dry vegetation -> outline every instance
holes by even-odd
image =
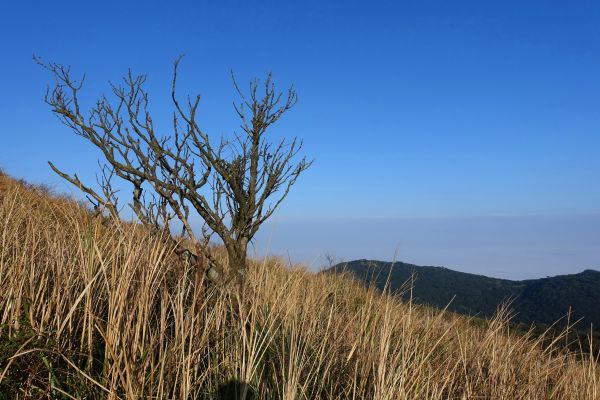
[[[124,224],[118,229],[91,217],[84,207],[0,177],[0,398],[176,398],[234,398],[235,394],[257,399],[472,399],[600,399],[600,371],[597,360],[551,346],[542,350],[539,339],[511,334],[505,311],[483,327],[476,327],[469,320],[443,312],[418,308],[362,287],[347,277],[310,273],[302,267],[288,268],[281,260],[273,259],[252,262],[242,298],[234,291],[207,288],[200,273],[173,258],[171,250],[133,224]]]

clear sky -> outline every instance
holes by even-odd
[[[148,88],[155,117],[167,129],[170,115],[169,90],[172,62],[180,53],[187,53],[179,75],[182,92],[202,94],[202,122],[207,131],[217,136],[238,127],[231,104],[235,97],[228,73],[233,70],[241,83],[272,70],[281,88],[294,83],[300,102],[277,126],[273,135],[299,136],[305,140],[305,153],[317,161],[301,179],[270,226],[264,228],[255,244],[259,253],[267,250],[320,266],[319,256],[328,251],[344,259],[360,258],[397,259],[423,264],[444,265],[465,271],[516,278],[575,272],[600,265],[600,3],[592,1],[443,1],[337,2],[315,1],[125,2],[4,1],[0,3],[0,166],[14,176],[50,184],[58,191],[71,190],[50,171],[45,161],[51,160],[67,171],[78,171],[83,179],[93,180],[97,155],[90,146],[59,123],[41,99],[51,77],[30,59],[34,53],[45,59],[72,65],[75,72],[87,73],[86,98],[90,101],[107,90],[107,80],[117,80],[128,68],[149,74]]]

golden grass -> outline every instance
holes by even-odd
[[[25,398],[190,399],[194,398],[319,399],[600,399],[600,372],[598,360],[551,346],[542,349],[541,338],[512,334],[507,322],[509,314],[504,309],[484,327],[477,327],[466,318],[436,310],[419,307],[363,287],[348,277],[312,273],[300,266],[289,268],[279,259],[254,260],[242,296],[234,290],[207,289],[202,275],[174,259],[169,248],[131,223],[111,228],[92,218],[84,208],[67,199],[51,198],[48,194],[2,178],[0,193],[0,398]]]

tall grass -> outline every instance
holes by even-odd
[[[278,258],[253,261],[243,292],[206,286],[202,274],[173,257],[172,250],[134,224],[111,226],[91,217],[84,207],[0,177],[0,398],[20,398],[193,399],[234,398],[275,399],[600,399],[600,371],[597,358],[567,351],[558,346],[541,346],[543,338],[511,333],[505,309],[481,328],[469,320],[446,312],[415,306],[361,285],[346,276],[312,273],[300,266],[289,268]]]

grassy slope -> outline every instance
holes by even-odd
[[[349,277],[310,273],[301,267],[287,268],[281,260],[253,261],[243,295],[224,288],[206,289],[202,275],[173,258],[169,249],[134,225],[106,226],[69,200],[52,198],[48,194],[0,177],[0,398],[146,398],[230,398],[233,392],[260,399],[294,399],[335,398],[372,399],[477,398],[512,399],[600,399],[600,372],[597,361],[550,347],[542,351],[540,342],[511,332],[503,313],[480,328],[466,318],[402,302],[361,285]]]

